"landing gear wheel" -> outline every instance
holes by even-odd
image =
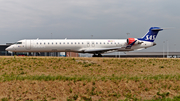
[[[102,55],[100,54],[95,55],[97,54],[95,54],[91,57],[102,57]]]
[[[98,57],[102,57],[102,55],[100,54],[98,54]]]

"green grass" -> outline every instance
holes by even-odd
[[[113,81],[130,80],[136,81],[145,80],[158,80],[156,81],[161,80],[180,80],[180,75],[162,75],[148,76],[140,77],[142,76],[137,77],[139,76],[132,77],[124,76],[109,76],[97,77],[82,75],[84,76],[64,76],[60,75],[56,76],[48,75],[29,75],[25,76],[19,75],[7,75],[5,74],[1,76],[0,79],[1,82],[17,80],[29,80],[50,81],[58,80],[67,81],[89,81],[87,82],[96,81],[100,81],[98,80],[105,81],[109,80]],[[93,82],[93,86],[95,83],[96,82]]]
[[[175,95],[177,95],[180,93],[180,59],[157,59],[153,58],[147,59],[148,58],[143,59],[137,58],[131,59],[127,59],[97,58],[71,58],[37,57],[18,57],[8,57],[6,58],[0,57],[0,82],[5,84],[9,84],[11,82],[18,82],[22,83],[31,82],[38,82],[38,84],[42,82],[45,84],[50,82],[51,85],[55,82],[61,82],[60,85],[53,87],[61,87],[68,88],[62,92],[68,95],[65,99],[70,101],[75,100],[79,98],[82,100],[94,100],[94,96],[98,96],[96,100],[119,100],[123,99],[128,100],[144,100],[147,98],[141,98],[140,93],[144,93],[149,94],[152,96],[149,101],[161,101],[178,100],[180,97]],[[23,90],[24,86],[20,84],[19,88],[12,89],[14,91],[8,91],[10,95],[14,93],[10,93],[16,91],[21,92],[17,89],[22,89],[24,93],[22,94],[28,94],[32,90]],[[42,96],[38,95],[41,100],[59,100],[59,98],[55,96],[48,97],[46,94]],[[17,100],[20,99],[24,99],[20,95]],[[3,98],[2,100],[5,101],[9,99]],[[42,87],[43,91],[40,93],[46,93]],[[61,92],[57,94],[62,95]],[[55,90],[58,88],[54,88]]]

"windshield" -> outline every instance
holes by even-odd
[[[15,44],[22,44],[22,42],[15,42]]]

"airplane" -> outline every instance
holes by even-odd
[[[124,52],[129,51],[139,50],[148,48],[156,45],[155,40],[159,31],[162,31],[163,29],[159,27],[151,27],[147,33],[141,38],[137,38],[119,39],[66,39],[68,38],[62,39],[26,39],[18,41],[15,43],[6,48],[6,51],[15,52],[15,53],[18,52],[68,52],[85,53],[89,53],[93,54],[93,57],[102,57],[102,55],[100,54],[107,53],[118,51]]]

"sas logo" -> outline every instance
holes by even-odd
[[[147,35],[146,34],[146,39],[144,40],[155,40],[156,39],[156,35],[149,35],[151,36]]]

